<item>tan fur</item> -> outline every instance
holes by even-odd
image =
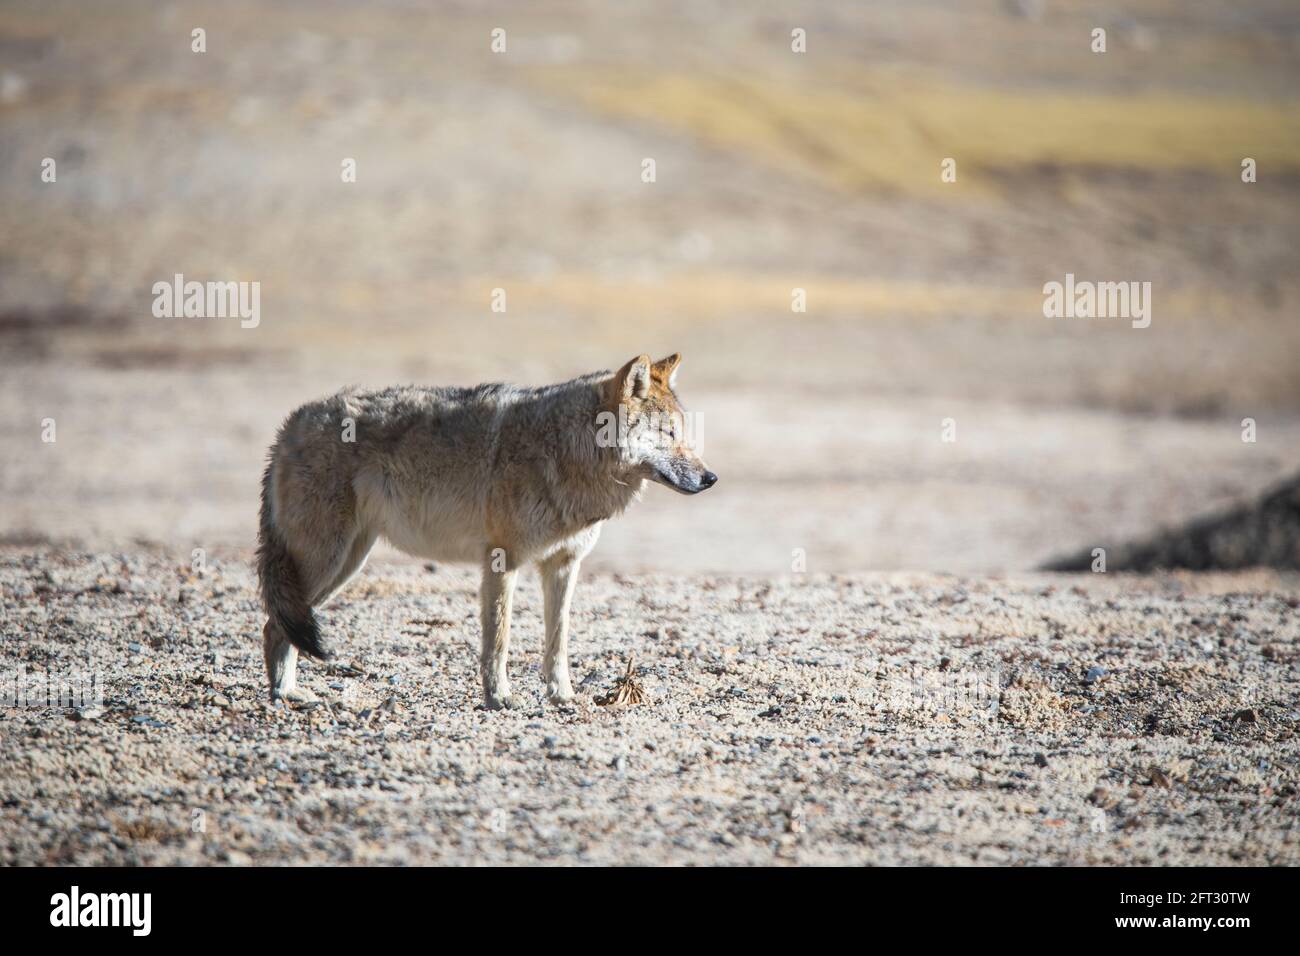
[[[693,495],[717,480],[672,425],[669,440],[657,440],[648,423],[684,414],[672,387],[681,356],[674,355],[655,363],[640,355],[615,374],[597,373],[542,389],[489,384],[470,389],[402,387],[378,391],[347,390],[299,409],[287,418],[270,453],[264,480],[258,559],[263,599],[269,618],[264,631],[264,650],[272,697],[299,699],[310,696],[296,684],[297,653],[327,656],[314,613],[360,569],[379,535],[407,553],[437,560],[477,563],[482,569],[482,649],[479,663],[488,707],[512,706],[507,667],[512,594],[519,568],[536,563],[543,577],[546,634],[543,674],[548,699],[559,703],[573,698],[567,658],[568,609],[580,561],[595,545],[602,522],[624,511],[650,479]],[[627,439],[602,446],[600,423],[621,410],[628,425]]]

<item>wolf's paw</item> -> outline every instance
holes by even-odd
[[[293,703],[319,703],[319,699],[316,694],[300,686],[295,686],[287,690],[273,689],[272,694],[272,701],[283,700]]]
[[[567,666],[545,666],[543,670],[542,677],[545,697],[548,704],[557,705],[567,705],[573,702],[575,695],[570,675]]]
[[[526,702],[519,695],[511,693],[504,694],[489,694],[485,696],[484,703],[485,708],[489,710],[519,710],[524,708]]]
[[[558,686],[552,683],[547,685],[546,692],[546,700],[549,705],[556,706],[572,706],[575,702],[576,696],[571,686],[567,684]]]

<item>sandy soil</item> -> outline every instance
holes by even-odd
[[[389,564],[369,569],[325,615],[339,654],[333,663],[302,666],[322,705],[287,709],[264,703],[254,590],[244,561],[213,559],[202,575],[153,554],[6,554],[0,560],[5,673],[99,673],[105,699],[97,713],[33,707],[0,710],[0,862],[5,863],[802,863],[1296,864],[1300,629],[1300,579],[1269,574],[1139,577],[1104,575],[969,579],[928,575],[792,576],[776,579],[588,576],[576,598],[573,660],[582,698],[572,710],[545,709],[537,688],[540,595],[534,579],[520,586],[512,672],[517,688],[537,706],[520,712],[487,712],[476,706],[474,581],[464,571]],[[596,706],[631,655],[647,701],[624,710]]]

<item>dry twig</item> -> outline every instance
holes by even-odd
[[[616,679],[614,688],[606,695],[596,698],[595,703],[601,706],[630,706],[642,703],[644,699],[644,691],[634,675],[634,659],[629,657],[625,673]]]

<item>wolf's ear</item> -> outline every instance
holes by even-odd
[[[673,354],[654,363],[652,367],[652,373],[655,379],[666,383],[670,389],[675,387],[676,374],[682,358],[679,352]]]
[[[615,378],[619,394],[623,400],[635,399],[645,399],[649,393],[651,377],[651,362],[648,355],[641,355],[629,361],[619,372]]]

